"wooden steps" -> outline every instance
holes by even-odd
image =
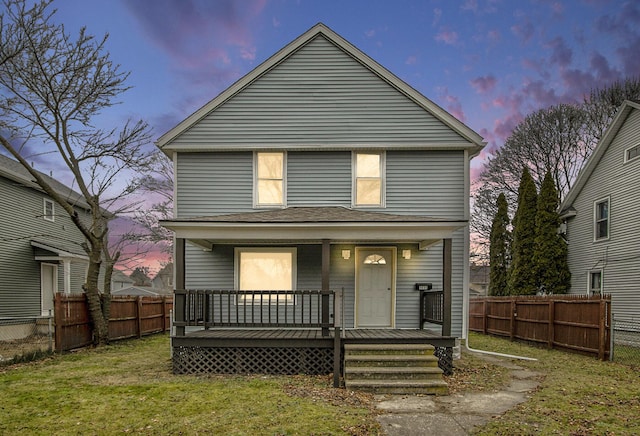
[[[448,387],[442,376],[442,371],[438,366],[438,358],[433,355],[434,349],[431,345],[413,344],[345,344],[344,378],[346,388],[383,394],[418,394],[447,395]]]

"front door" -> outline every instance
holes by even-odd
[[[394,305],[395,301],[394,274],[395,248],[374,248],[365,247],[356,249],[356,328],[389,328],[394,326]]]
[[[58,283],[57,265],[42,263],[41,266],[41,294],[42,302],[41,300],[42,315],[47,317],[54,308],[54,296],[57,291]]]

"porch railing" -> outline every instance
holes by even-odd
[[[443,325],[444,321],[444,291],[420,291],[420,324],[419,328],[423,330],[425,322],[436,324]]]
[[[174,324],[178,329],[176,333],[180,335],[180,329],[189,326],[213,327],[268,328],[317,328],[328,329],[339,325],[341,317],[339,291],[306,290],[258,291],[230,290],[202,290],[180,289],[175,291]]]

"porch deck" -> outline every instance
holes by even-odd
[[[333,347],[334,341],[334,330],[329,330],[328,335],[323,337],[322,329],[235,329],[219,328],[221,329],[210,329],[188,332],[183,336],[173,337],[173,346],[189,346],[212,347],[227,346],[240,347],[263,346],[304,347]],[[430,344],[436,347],[453,347],[455,343],[455,337],[437,335],[427,330],[411,329],[349,329],[342,331],[341,344],[371,344],[384,343],[407,344]]]

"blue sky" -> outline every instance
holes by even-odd
[[[378,62],[482,135],[488,143],[487,149],[473,165],[476,174],[487,153],[500,146],[517,123],[530,112],[556,103],[581,101],[591,89],[640,73],[640,3],[626,0],[516,1],[508,0],[418,1],[222,0],[66,0],[53,2],[58,11],[55,18],[73,32],[85,25],[93,35],[109,34],[108,48],[114,61],[131,73],[129,84],[134,87],[123,96],[121,104],[104,114],[104,123],[118,123],[122,117],[145,118],[154,128],[154,138],[158,137],[316,23],[323,22]]]
[[[154,140],[319,21],[324,23],[382,65],[482,135],[489,145],[472,164],[473,175],[478,173],[487,154],[502,144],[515,125],[530,112],[556,103],[581,101],[590,90],[640,73],[640,2],[623,0],[465,0],[461,1],[447,0],[339,0],[58,0],[52,5],[59,10],[53,18],[75,34],[82,25],[95,36],[110,35],[106,46],[114,61],[131,73],[129,83],[133,88],[122,96],[120,104],[104,112],[98,123],[111,128],[129,117],[146,119],[153,128]],[[40,161],[38,169],[62,171],[53,161]]]

